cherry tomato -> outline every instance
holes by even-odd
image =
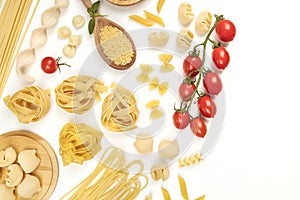
[[[200,117],[196,118],[194,118],[191,122],[190,124],[190,128],[194,135],[198,137],[204,138],[204,136],[205,136],[207,132],[207,128],[204,120]]]
[[[46,57],[42,60],[41,65],[41,67],[44,72],[50,74],[54,73],[58,68],[57,62],[55,58],[51,57]]]
[[[186,83],[182,83],[179,88],[179,94],[182,100],[186,102],[190,101],[191,97],[193,94],[196,88],[196,86],[195,85],[191,83],[191,84]]]
[[[216,47],[218,48],[214,48],[212,54],[212,59],[217,68],[220,69],[224,70],[228,65],[230,60],[230,56],[227,50],[223,47]]]
[[[209,96],[206,95],[202,97],[198,100],[198,107],[201,114],[205,117],[209,118],[213,118],[215,116],[216,112],[216,105],[212,98]]]
[[[209,72],[204,78],[203,81],[203,85],[208,94],[213,95],[217,95],[221,92],[222,88],[222,83],[220,78],[217,73],[213,72]]]
[[[189,113],[186,111],[183,112],[179,111],[175,111],[175,113],[173,115],[173,120],[174,126],[178,129],[184,129],[188,126],[190,119]]]
[[[235,25],[229,20],[224,20],[226,19],[219,21],[217,25],[215,31],[216,29],[217,36],[218,34],[219,39],[225,42],[229,42],[233,40],[235,36],[236,32],[236,30]]]
[[[199,56],[192,56],[190,55],[186,57],[183,63],[183,67],[184,75],[187,76],[193,71],[200,69],[200,68],[202,64],[202,62]],[[190,77],[193,78],[197,76],[199,72],[193,72]]]

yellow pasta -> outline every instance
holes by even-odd
[[[158,119],[164,115],[164,114],[161,110],[155,109],[153,109],[150,114],[150,119]]]
[[[82,114],[89,110],[93,105],[95,99],[99,101],[101,100],[100,94],[105,93],[108,89],[104,84],[104,83],[92,77],[78,75],[80,76],[73,76],[65,80],[59,85],[55,88],[56,100],[58,106],[66,111],[70,113]]]
[[[146,17],[146,18],[159,24],[164,27],[165,27],[165,24],[161,17],[160,17],[149,12],[145,10],[144,9],[144,13]]]
[[[157,11],[159,15],[164,4],[165,0],[159,0],[157,4]]]
[[[203,159],[199,153],[197,153],[192,155],[191,155],[179,160],[178,161],[179,167],[185,167],[189,166],[194,165],[202,161]]]
[[[14,94],[11,96],[9,95],[4,98],[4,102],[7,107],[15,114],[19,121],[19,122],[24,123],[37,122],[47,114],[50,108],[50,90],[44,90],[41,88],[37,86],[30,86],[22,89],[18,91]]]
[[[148,177],[142,173],[144,167],[142,162],[139,160],[135,160],[129,163],[126,162],[124,152],[120,148],[110,147],[106,149],[99,161],[94,171],[80,183],[59,199],[62,200],[66,199],[71,200],[96,200],[121,199],[132,200],[136,199],[139,194],[148,184]],[[129,170],[133,165],[137,165],[139,168],[139,172],[131,176]],[[145,183],[143,185],[143,178]]]
[[[175,69],[173,65],[168,63],[169,64],[163,64],[160,69],[160,72],[165,73],[172,71]]]
[[[153,26],[154,24],[152,21],[148,20],[137,15],[130,15],[129,18],[145,26]]]
[[[169,72],[175,69],[173,65],[171,64],[170,63],[173,58],[173,55],[172,54],[162,53],[164,54],[160,54],[159,57],[160,61],[163,62],[163,63],[160,69],[160,72],[165,73]]]
[[[148,74],[142,74],[144,73],[140,74],[135,78],[140,82],[145,83],[146,83],[150,81],[150,76],[149,78]]]
[[[169,192],[163,187],[161,187],[161,190],[163,194],[164,200],[171,200],[171,198]]]
[[[200,197],[195,199],[196,200],[204,200],[206,195],[204,195]]]
[[[139,116],[139,111],[136,100],[135,96],[128,90],[118,85],[113,84],[114,91],[106,97],[103,103],[102,108],[102,112],[101,121],[104,127],[111,131],[115,132],[119,132],[132,130],[136,128],[136,122]]]
[[[145,198],[145,200],[152,200],[152,194],[148,195],[146,195]]]
[[[157,108],[160,103],[160,100],[153,100],[149,101],[146,105],[145,104],[146,108],[150,109],[154,109]]]
[[[164,95],[168,90],[168,82],[159,83],[159,79],[156,77],[155,77],[150,81],[149,86],[149,90],[153,90],[157,88],[158,88],[159,92],[160,95]]]
[[[151,176],[153,180],[158,181],[161,179],[164,181],[165,181],[169,178],[170,174],[169,169],[167,166],[160,164],[156,164],[151,167]]]
[[[185,200],[189,200],[185,181],[179,174],[178,177],[178,178],[180,186],[182,196]]]
[[[76,163],[81,164],[85,161],[92,159],[101,149],[101,138],[103,137],[103,133],[86,124],[80,124],[66,123],[62,129],[59,136],[59,143],[60,145],[59,152],[62,158],[63,164],[65,167],[71,163]]]
[[[140,66],[142,73],[148,74],[152,72],[153,71],[153,67],[149,66],[151,65],[145,64],[140,64]]]

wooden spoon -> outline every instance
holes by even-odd
[[[135,45],[132,39],[126,30],[122,27],[116,23],[112,21],[107,18],[99,16],[100,17],[96,17],[96,21],[94,31],[94,38],[95,42],[98,52],[104,61],[111,67],[118,70],[125,70],[131,67],[134,63],[136,59],[136,50]],[[101,47],[100,33],[100,29],[106,26],[110,26],[115,27],[122,31],[126,36],[129,40],[132,46],[133,52],[133,56],[131,62],[125,65],[118,65],[109,59],[108,59],[103,50]],[[82,3],[86,6],[84,7],[89,8],[93,5],[92,4],[91,0],[82,0]]]

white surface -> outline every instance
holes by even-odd
[[[299,42],[296,28],[298,21],[296,1],[253,1],[213,0],[207,1],[189,0],[196,14],[209,9],[212,13],[223,14],[235,23],[237,30],[236,38],[228,48],[231,56],[230,66],[221,74],[226,94],[226,118],[222,136],[213,152],[198,166],[178,170],[187,182],[188,191],[191,198],[195,198],[203,194],[207,195],[206,200],[231,199],[229,200],[271,199],[275,200],[284,199],[295,200],[300,199],[298,189],[300,185],[300,129],[298,120],[300,111],[298,90],[299,80]],[[84,34],[83,45],[78,48],[77,55],[74,59],[65,59],[73,68],[62,68],[62,73],[49,76],[44,75],[40,69],[38,60],[49,55],[56,57],[62,55],[61,50],[67,42],[57,39],[56,32],[57,28],[63,25],[72,27],[71,22],[72,17],[78,14],[87,15],[83,6],[80,1],[71,1],[69,7],[63,13],[57,26],[48,31],[49,40],[46,46],[37,50],[37,61],[34,65],[34,73],[38,79],[36,84],[46,88],[52,88],[66,78],[75,74],[82,63],[82,57],[89,54],[94,44],[91,36],[86,35],[86,24],[84,28],[78,30],[72,29],[74,34]],[[0,133],[21,129],[26,129],[38,133],[50,142],[58,155],[59,144],[57,140],[60,129],[67,121],[71,120],[71,116],[63,112],[56,106],[52,106],[51,110],[47,116],[38,123],[27,125],[19,124],[15,117],[0,101]],[[104,1],[101,8],[102,14],[107,14],[113,19],[128,30],[138,29],[142,26],[127,19],[128,14],[138,14],[143,15],[142,10],[146,9],[152,12],[156,12],[156,0],[145,0],[144,2],[133,7],[122,8],[114,6]],[[81,166],[73,165],[63,168],[60,161],[60,175],[57,187],[51,199],[56,200],[95,168],[94,161],[90,161]],[[182,28],[177,20],[177,9],[180,1],[166,0],[166,4],[162,10],[161,15],[167,24],[166,28],[178,31]],[[7,84],[4,96],[24,87],[24,82],[17,76],[14,69]],[[162,185],[168,189],[174,199],[181,199],[177,182],[177,172],[175,168],[172,177]],[[55,1],[41,1],[41,2],[29,32],[40,25],[40,15],[44,9],[53,5]],[[156,199],[162,199],[158,182],[153,188]],[[30,33],[23,44],[23,49],[28,47]],[[52,95],[52,105],[54,105],[54,95]],[[201,39],[197,36],[196,41]]]

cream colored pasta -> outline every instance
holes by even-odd
[[[162,140],[159,145],[158,149],[159,155],[163,158],[167,158],[171,160],[172,160],[178,155],[180,150],[179,147],[177,140],[172,141],[166,140]]]
[[[83,164],[83,162],[92,159],[101,149],[101,140],[103,136],[103,133],[86,124],[80,124],[66,123],[62,129],[59,136],[59,143],[60,145],[59,152],[62,158],[63,164],[65,167],[71,163]]]
[[[63,52],[64,56],[66,56],[68,58],[73,58],[75,55],[76,51],[76,47],[69,45],[65,45],[63,48]]]
[[[185,157],[179,160],[178,161],[179,166],[177,167],[185,167],[195,165],[202,161],[203,159],[199,153],[195,153],[197,154],[193,154]]]
[[[36,50],[37,48],[45,45],[47,41],[47,30],[52,27],[54,27],[57,23],[59,19],[61,14],[61,10],[69,5],[69,0],[55,0],[55,5],[52,7],[46,10],[42,13],[41,20],[42,26],[33,30],[30,39],[30,48],[27,49],[19,53],[17,57],[16,65],[17,73],[25,80],[30,83],[33,83],[35,80],[35,78],[27,74],[27,69],[35,62],[36,56]]]
[[[3,150],[0,150],[0,167],[6,167],[10,165],[15,162],[16,158],[17,158],[17,154],[15,150],[11,147],[9,147]]]
[[[128,90],[118,85],[113,84],[112,87],[114,88],[113,92],[106,97],[103,103],[102,108],[101,122],[104,127],[111,131],[118,132],[126,131],[135,129],[137,120],[139,116],[139,111],[136,100],[135,96]]]
[[[181,30],[178,34],[176,38],[176,44],[179,49],[186,50],[190,48],[192,42],[194,37],[193,33],[189,30],[188,29],[185,29]]]
[[[23,197],[24,198],[31,198],[33,197],[35,193],[39,192],[41,189],[41,183],[39,179],[36,176],[27,174],[26,173],[25,177],[21,183],[21,184],[18,185],[16,190],[19,196]]]
[[[149,43],[150,45],[160,47],[166,45],[169,40],[169,34],[167,32],[161,31],[159,32],[155,32],[149,33],[148,38]]]
[[[7,187],[14,187],[20,184],[23,178],[23,174],[24,174],[22,169],[21,168],[18,164],[13,164],[9,166],[8,165],[8,170],[7,177],[5,179],[5,183]]]
[[[69,27],[65,26],[62,27],[61,27],[57,30],[57,34],[59,38],[64,39],[65,39],[69,38],[72,34],[71,29]]]
[[[194,14],[192,12],[192,8],[191,4],[187,3],[189,2],[184,2],[182,3],[181,3],[178,9],[178,18],[180,22],[182,25],[187,26],[192,22],[194,18]]]
[[[72,23],[75,28],[80,28],[84,26],[85,22],[85,20],[83,16],[81,15],[77,15],[73,17],[72,22]]]
[[[16,195],[15,197],[14,190],[16,190],[12,187],[8,187],[4,184],[0,184],[0,195],[1,199],[10,200],[16,200]]]
[[[69,37],[69,40],[68,45],[75,47],[76,47],[80,44],[82,40],[82,36],[80,35],[73,35]]]
[[[94,100],[100,101],[101,99],[100,95],[108,90],[104,83],[92,77],[79,75],[80,76],[73,76],[65,80],[59,85],[55,88],[56,100],[57,105],[61,108],[70,113],[82,114],[91,109],[94,103]]]
[[[36,152],[37,154],[36,150],[32,149],[33,150],[24,150],[19,153],[18,158],[18,162],[25,173],[30,173],[34,171],[39,166],[41,159],[37,157]]]
[[[137,134],[136,139],[134,143],[134,145],[136,149],[139,153],[144,154],[151,153],[153,150],[153,137],[148,136],[150,135],[144,134]]]
[[[24,123],[36,122],[38,121],[46,115],[50,109],[50,91],[48,90],[44,90],[41,88],[37,86],[30,86],[22,89],[18,91],[14,94],[11,96],[9,95],[4,98],[5,105],[15,114],[19,121],[19,122]]]
[[[169,178],[170,174],[169,169],[168,167],[162,164],[156,164],[151,167],[151,176],[153,180],[157,181],[161,179],[164,181],[165,181]]]
[[[210,26],[212,22],[212,14],[208,11],[204,11],[200,13],[197,18],[195,23],[195,27],[196,31],[200,36],[205,36],[203,35],[207,34],[210,29]]]

